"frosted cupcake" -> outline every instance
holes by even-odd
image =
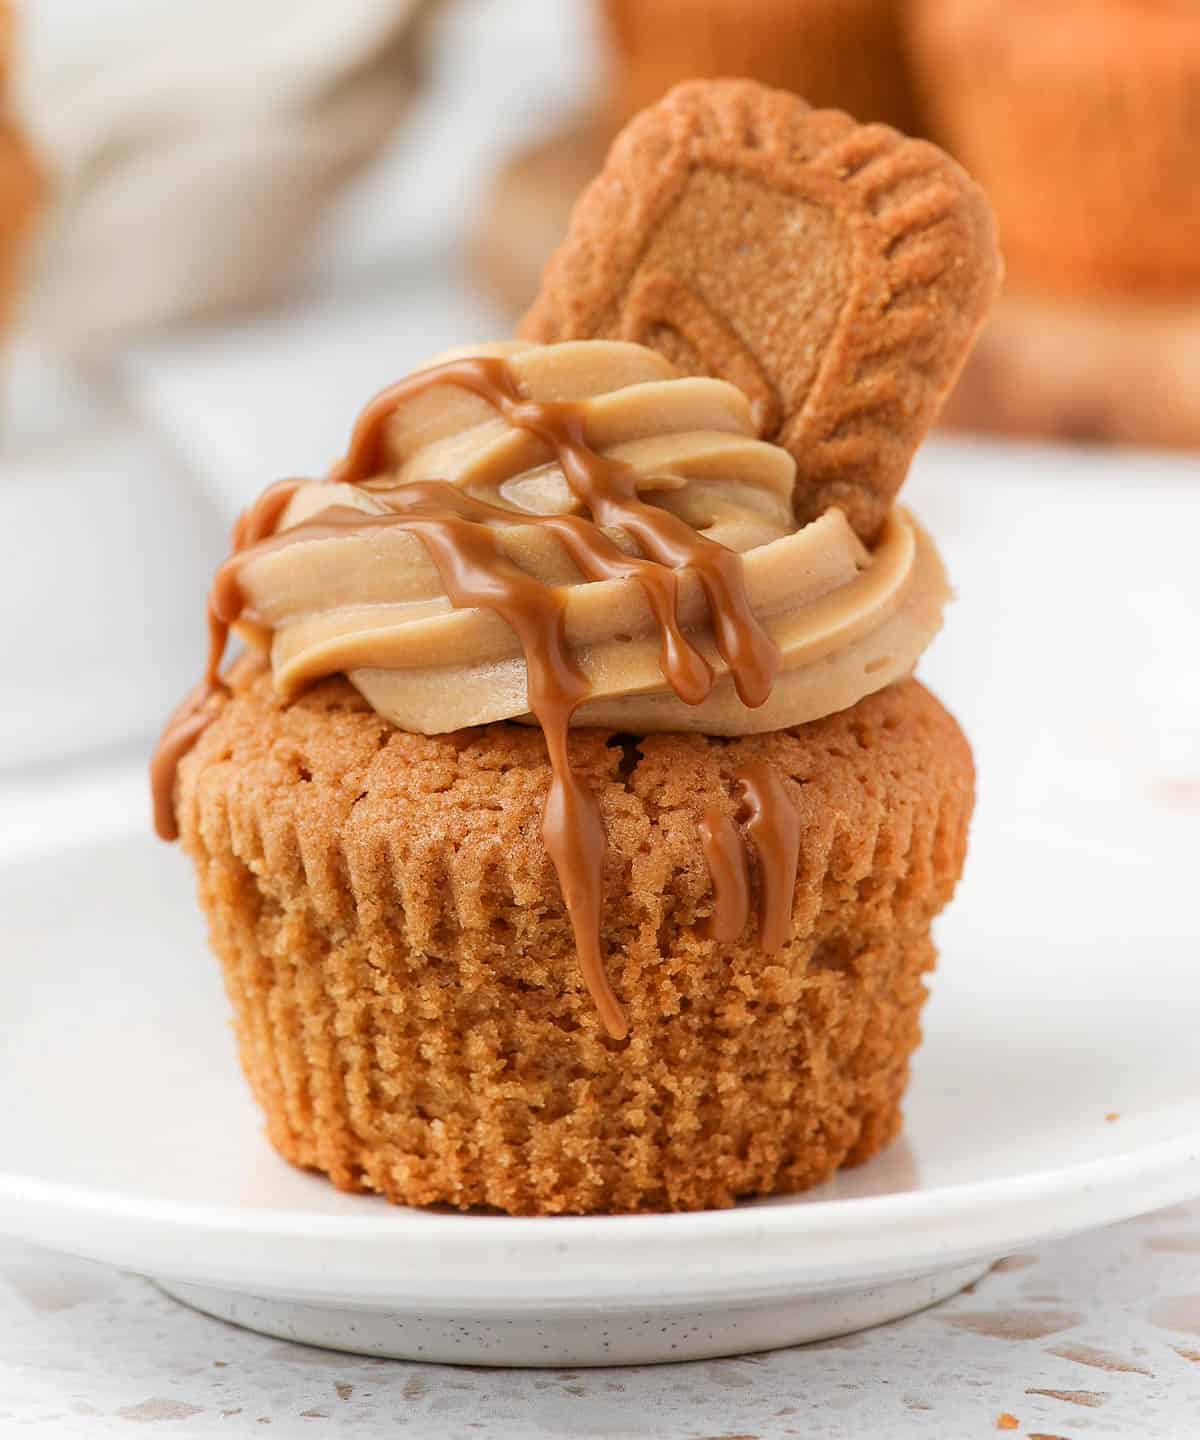
[[[947,587],[933,544],[892,500],[912,451],[953,379],[996,282],[995,244],[979,192],[940,152],[751,84],[686,86],[629,128],[579,212],[521,342],[472,347],[381,393],[362,414],[345,457],[327,479],[272,487],[246,516],[209,600],[214,643],[207,680],[170,723],[154,766],[160,831],[183,836],[234,1008],[243,1065],[280,1153],[350,1189],[375,1189],[398,1203],[494,1206],[515,1214],[697,1208],[809,1186],[876,1151],[895,1134],[933,948],[929,929],[961,872],[974,783],[969,749],[953,720],[909,675],[940,622]],[[822,309],[805,293],[765,310],[782,245],[807,272],[841,278]],[[248,642],[226,680],[217,672],[230,624]],[[732,188],[719,220],[703,200],[711,176]],[[717,309],[733,274],[738,300]],[[757,251],[757,286],[741,244]]]
[[[910,13],[913,51],[927,106],[948,146],[985,184],[994,206],[1013,281],[990,323],[945,417],[960,426],[1096,442],[1200,447],[1200,186],[1196,182],[1195,148],[1200,129],[1200,8],[1184,0],[914,0]]]

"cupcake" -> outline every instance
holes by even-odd
[[[183,840],[232,1003],[243,1067],[279,1153],[351,1190],[375,1190],[396,1203],[494,1207],[517,1215],[698,1209],[808,1187],[873,1154],[895,1135],[933,949],[929,924],[950,898],[963,864],[974,782],[970,750],[955,721],[910,674],[939,624],[948,589],[933,543],[893,500],[913,452],[956,374],[996,284],[997,263],[987,206],[965,174],[934,148],[744,81],[685,85],[629,126],[583,200],[518,341],[477,345],[439,360],[371,400],[328,477],[271,486],[243,518],[208,600],[212,646],[206,679],[168,724],[152,769],[160,833]],[[230,626],[247,647],[225,676],[219,671]]]
[[[25,135],[12,114],[8,98],[9,77],[13,60],[13,12],[6,0],[0,0],[0,324],[7,320],[20,279],[20,266],[28,243],[30,231],[42,198],[43,180]]]
[[[915,0],[910,15],[911,42],[925,104],[944,143],[984,182],[995,208],[1012,280],[945,414],[950,425],[1062,439],[1191,447],[1200,446],[1200,195],[1194,153],[1200,130],[1200,9],[1179,0],[1019,0]]]
[[[1182,0],[914,0],[911,12],[912,46],[924,97],[949,148],[984,184],[992,200],[1012,277],[1029,287],[1058,293],[1200,295],[1200,186],[1196,181],[1196,146],[1200,131],[1200,7]]]
[[[812,104],[845,109],[864,120],[912,126],[913,106],[908,70],[902,50],[902,0],[603,0],[603,15],[613,54],[612,106],[619,123],[658,99],[673,85],[693,77],[742,76],[803,95]]]

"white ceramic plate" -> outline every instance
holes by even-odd
[[[842,1332],[903,1314],[955,1291],[1004,1252],[1200,1193],[1200,1050],[1195,1043],[1200,981],[1192,943],[1101,933],[1083,917],[1070,934],[1022,935],[1018,906],[1003,927],[1005,891],[970,885],[942,930],[943,957],[911,1092],[905,1138],[872,1163],[805,1197],[695,1215],[535,1220],[397,1210],[374,1198],[342,1196],[322,1179],[292,1170],[269,1149],[235,1063],[225,1006],[181,856],[140,833],[142,794],[115,786],[104,803],[125,819],[0,862],[0,1231],[146,1273],[198,1307],[274,1334],[373,1353],[487,1363],[574,1364],[652,1361],[761,1349]],[[1007,838],[993,826],[983,852],[1051,854],[1055,836],[1025,827]],[[1111,878],[1088,857],[1100,892]]]

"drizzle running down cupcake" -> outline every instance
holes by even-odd
[[[491,1204],[517,1214],[699,1207],[814,1184],[894,1135],[932,949],[928,929],[960,872],[973,791],[970,752],[951,718],[909,675],[940,623],[947,587],[933,544],[893,501],[910,457],[957,372],[997,281],[990,217],[976,187],[938,150],[742,81],[683,86],[628,128],[580,209],[520,341],[471,347],[380,393],[327,479],[273,485],[242,519],[207,603],[211,645],[206,678],[168,724],[153,765],[157,827],[191,854],[235,1013],[244,1068],[284,1156],[401,1203]],[[246,642],[246,655],[220,673],[230,628]]]

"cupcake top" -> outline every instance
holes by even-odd
[[[534,718],[544,732],[552,775],[541,828],[572,922],[580,968],[611,1038],[623,1038],[627,1021],[607,979],[600,937],[605,828],[597,798],[571,766],[570,725],[603,725],[627,732],[697,730],[719,736],[778,729],[823,717],[908,674],[939,625],[947,587],[933,546],[893,502],[911,455],[961,364],[999,275],[990,215],[973,184],[941,152],[753,84],[684,86],[630,128],[583,202],[520,342],[473,346],[379,393],[357,421],[346,456],[324,480],[272,485],[242,518],[209,598],[210,657],[204,681],[169,722],[152,766],[158,832],[172,839],[175,765],[224,702],[220,669],[230,628],[269,654],[276,686],[286,699],[320,677],[343,672],[384,719],[416,733]],[[781,777],[766,763],[738,770],[744,829],[721,806],[706,814],[701,834],[717,897],[710,935],[719,941],[739,927],[754,848],[763,949],[788,942],[801,826]]]
[[[368,406],[346,459],[326,482],[301,482],[289,496],[273,537],[233,557],[215,588],[218,617],[269,649],[277,688],[287,698],[320,676],[344,672],[379,713],[402,729],[429,734],[530,715],[532,705],[522,636],[483,599],[448,595],[442,551],[483,530],[489,552],[472,560],[475,570],[510,569],[526,582],[531,605],[552,608],[584,695],[570,720],[639,732],[693,730],[715,735],[745,734],[809,721],[841,709],[909,672],[938,627],[947,589],[933,546],[905,513],[895,511],[873,552],[861,543],[838,509],[801,528],[794,516],[795,461],[785,449],[757,439],[748,400],[728,381],[681,376],[669,361],[643,346],[610,340],[540,346],[514,342],[473,347],[470,356],[446,357]]]
[[[597,802],[569,765],[567,727],[591,722],[637,732],[690,729],[730,735],[780,728],[834,713],[909,672],[938,626],[948,589],[933,545],[902,512],[893,512],[872,552],[836,508],[800,527],[793,516],[795,462],[785,449],[756,439],[749,401],[728,381],[680,375],[668,361],[640,344],[580,340],[545,346],[518,342],[486,346],[431,366],[377,396],[359,418],[346,456],[324,481],[287,481],[269,488],[238,524],[233,554],[216,576],[207,607],[213,642],[206,682],[167,727],[154,772],[160,834],[172,836],[173,767],[210,712],[229,629],[269,651],[276,686],[286,698],[322,676],[344,672],[381,716],[404,729],[432,734],[507,719],[535,718],[545,732],[553,773],[543,832],[574,922],[580,963],[610,1035],[624,1036],[625,1018],[606,977],[598,938],[605,833]],[[790,902],[798,857],[798,821],[778,775],[762,764],[739,776],[752,820],[775,840],[759,858],[763,948],[779,949],[790,935]],[[726,817],[713,815],[704,835],[714,875],[737,866],[729,851],[744,844]],[[713,917],[716,939],[743,907],[732,891]]]

